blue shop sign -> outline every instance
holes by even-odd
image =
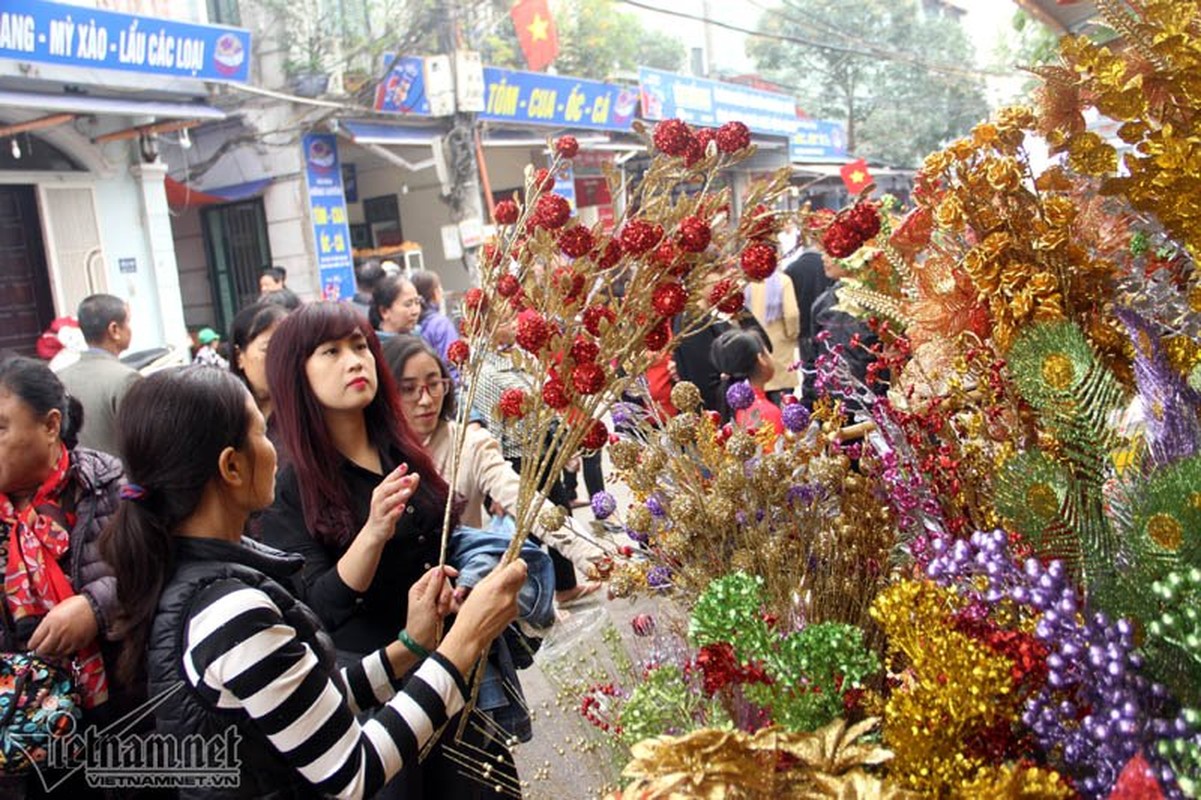
[[[637,112],[638,93],[636,89],[570,77],[485,67],[483,71],[485,86],[485,110],[477,116],[482,120],[601,130],[627,131]]]
[[[790,142],[790,161],[799,162],[827,160],[841,162],[847,160],[846,139],[845,127],[841,122],[825,120],[804,120],[797,120],[797,130]]]
[[[430,105],[425,86],[424,70],[425,60],[418,56],[401,56],[391,59],[391,65],[386,76],[377,87],[374,108],[378,112],[430,116]]]
[[[21,61],[115,70],[161,76],[231,82],[246,82],[248,78],[251,44],[249,31],[221,26],[203,25],[35,0],[0,3],[0,58]]]
[[[797,131],[796,101],[792,96],[758,90],[735,84],[685,76],[640,66],[639,72],[643,117],[649,120],[678,118],[692,125],[714,127],[732,121],[741,121],[752,130],[760,133],[791,137]]]
[[[311,219],[315,238],[317,261],[322,298],[326,300],[351,299],[355,290],[350,233],[336,136],[332,134],[309,133],[302,136],[302,143]]]

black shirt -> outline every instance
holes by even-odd
[[[283,551],[301,554],[305,560],[302,580],[304,598],[332,635],[338,651],[364,655],[389,644],[407,621],[407,591],[427,570],[438,563],[441,538],[441,519],[432,520],[410,503],[398,521],[396,535],[385,545],[373,580],[363,594],[346,585],[335,567],[349,546],[326,545],[312,536],[305,523],[295,471],[288,465],[278,475],[275,504],[257,522],[264,543]],[[339,467],[339,477],[347,488],[355,536],[368,520],[372,493],[385,476],[401,462],[400,454],[394,451],[381,455],[382,476],[344,459]]]

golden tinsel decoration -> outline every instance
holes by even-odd
[[[682,413],[694,412],[702,406],[704,400],[697,386],[689,381],[680,381],[673,386],[670,393],[671,405]]]
[[[735,458],[741,460],[746,460],[752,457],[760,451],[760,447],[753,437],[749,436],[744,430],[738,429],[731,436],[726,444],[726,449],[729,454]]]
[[[561,507],[553,506],[543,510],[539,516],[539,523],[542,528],[549,532],[557,531],[565,525],[567,514]]]
[[[696,415],[690,412],[684,412],[668,420],[666,427],[666,433],[671,442],[678,446],[686,446],[694,441],[696,434]]]
[[[609,453],[613,464],[617,469],[626,470],[632,469],[637,465],[639,454],[641,449],[636,442],[628,440],[621,440],[610,445]]]

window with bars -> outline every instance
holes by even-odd
[[[256,299],[259,294],[259,279],[262,269],[272,263],[264,209],[261,197],[252,200],[204,208],[202,212],[203,229],[218,330],[226,330],[238,310]]]

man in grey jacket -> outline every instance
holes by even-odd
[[[84,409],[83,426],[79,435],[79,443],[86,447],[119,456],[116,423],[116,412],[126,392],[141,376],[134,370],[118,360],[118,355],[128,348],[131,339],[130,310],[126,301],[112,295],[99,294],[86,297],[78,307],[77,317],[88,348],[75,363],[58,374],[68,392],[80,401]]]

